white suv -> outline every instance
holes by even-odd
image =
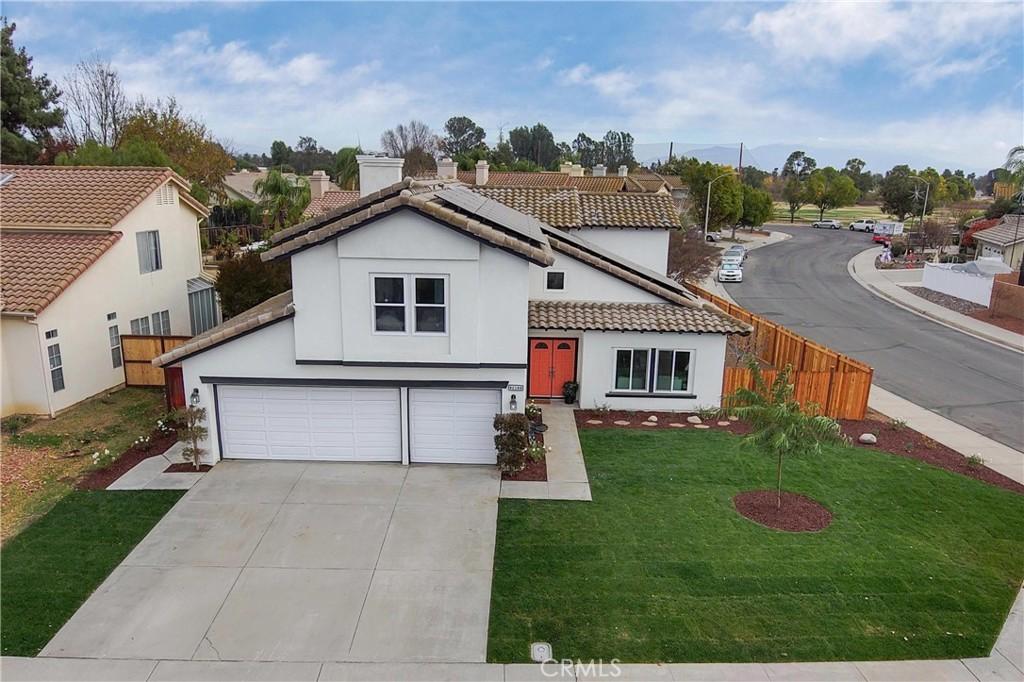
[[[849,224],[849,230],[854,231],[873,232],[876,221],[873,219],[861,219]]]

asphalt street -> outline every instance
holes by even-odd
[[[844,230],[815,230],[808,227],[770,226],[793,235],[793,239],[751,252],[744,266],[744,282],[723,285],[739,304],[814,340],[871,365],[875,369],[874,382],[885,389],[1011,447],[1024,452],[1024,356],[934,322],[896,306],[866,290],[851,278],[846,267],[850,258],[872,245],[868,234]]]

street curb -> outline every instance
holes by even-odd
[[[854,261],[869,251],[881,252],[882,247],[871,247],[851,258],[847,264],[848,273],[858,284],[872,293],[903,309],[942,325],[978,339],[1024,355],[1024,349],[1018,346],[1012,345],[999,338],[980,331],[935,315],[923,309],[917,308],[894,297],[857,274]]]

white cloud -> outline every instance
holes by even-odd
[[[924,87],[929,87],[940,80],[956,76],[975,76],[1000,66],[1005,60],[994,50],[987,50],[973,58],[957,59],[946,61],[936,60],[915,66],[911,71],[910,76],[911,83]]]
[[[617,68],[602,72],[595,72],[587,63],[582,63],[574,67],[560,72],[560,80],[563,84],[576,85],[586,85],[592,87],[600,94],[606,97],[615,97],[627,94],[634,90],[638,85],[635,75],[622,68]]]

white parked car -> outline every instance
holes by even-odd
[[[718,282],[743,282],[743,272],[741,267],[739,264],[729,263],[723,263],[719,269],[717,275]]]
[[[873,219],[861,219],[849,224],[849,230],[854,231],[873,232],[876,221]]]
[[[812,228],[819,229],[834,229],[836,230],[841,229],[841,225],[838,220],[832,219],[824,219],[812,223]]]
[[[737,255],[741,257],[741,262],[745,260],[748,254],[747,249],[740,245],[732,245],[724,252],[723,256]]]
[[[736,253],[731,253],[727,252],[722,256],[721,261],[721,265],[725,265],[730,264],[738,266],[742,266],[743,259],[743,255]]]

